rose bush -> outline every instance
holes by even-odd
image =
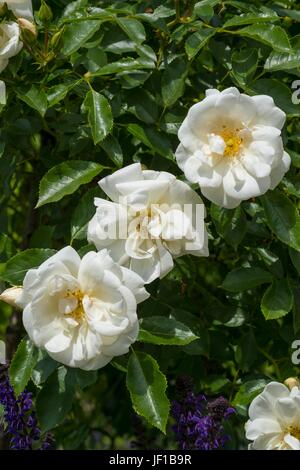
[[[0,345],[0,448],[119,449],[127,448],[236,449],[299,449],[300,410],[298,382],[300,355],[296,350],[300,333],[300,219],[299,61],[298,13],[296,1],[166,0],[144,0],[128,1],[85,0],[21,1],[0,2],[0,184]]]

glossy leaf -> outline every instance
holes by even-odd
[[[77,51],[81,47],[88,41],[99,28],[102,22],[98,20],[85,20],[87,21],[82,21],[71,24],[65,27],[64,35],[63,39],[64,43],[62,51],[64,55],[70,55]]]
[[[74,161],[70,161],[59,164],[51,168],[43,177],[40,183],[39,194],[39,199],[37,205],[39,207],[45,204],[58,201],[67,195],[69,195],[76,191],[82,184],[88,183],[103,170],[103,166],[95,162],[75,160]]]
[[[165,70],[162,75],[162,96],[165,106],[168,107],[176,103],[179,98],[183,95],[185,86],[185,79],[187,75],[187,62],[183,58],[179,57],[168,64]]]
[[[72,240],[79,239],[77,240],[86,239],[87,235],[87,227],[88,223],[91,219],[95,213],[96,209],[94,205],[94,198],[100,195],[100,190],[97,188],[93,188],[85,194],[79,202],[74,211],[72,215],[71,222],[71,234]]]
[[[192,34],[187,40],[185,44],[185,49],[189,59],[191,59],[196,56],[196,55],[205,45],[209,40],[209,39],[215,35],[216,31],[217,30],[211,29],[199,29],[199,30]]]
[[[157,363],[150,355],[138,352],[133,352],[130,357],[128,363],[126,383],[129,391],[134,409],[136,413],[142,416],[151,424],[161,430],[165,434],[170,405],[166,393],[167,381],[163,373],[161,372]]]
[[[146,38],[146,35],[145,30],[142,23],[136,19],[119,17],[117,20],[117,23],[128,36],[131,40],[138,43],[142,43]]]
[[[270,228],[279,240],[300,252],[300,220],[298,212],[289,199],[277,190],[274,191],[270,191],[265,195],[261,197],[262,202],[264,209],[267,222]]]
[[[140,320],[140,330],[138,340],[143,342],[161,345],[175,345],[179,346],[186,345],[197,339],[197,337],[187,326],[180,322],[173,319],[160,316],[153,316],[151,317],[147,317]]]
[[[21,90],[17,90],[18,97],[23,101],[29,106],[37,111],[42,116],[44,116],[47,110],[47,96],[44,90],[40,88],[39,89],[36,85],[32,85],[30,89],[27,91]]]
[[[108,135],[112,128],[113,124],[113,118],[111,108],[107,98],[95,91],[91,89],[87,94],[83,104],[84,108],[88,113],[88,118],[89,124],[91,128],[93,139],[95,145],[100,142]]]
[[[64,419],[66,415],[71,409],[75,391],[76,377],[74,369],[66,369],[63,365],[51,374],[44,384],[43,387],[37,396],[36,406],[39,422],[43,432],[49,431],[57,426]]]
[[[36,363],[37,359],[37,351],[34,345],[30,339],[24,338],[19,344],[18,348],[12,359],[9,370],[9,374],[10,382],[12,385],[17,396],[22,392],[23,392],[28,383],[33,369]]]
[[[271,24],[256,24],[254,25],[248,26],[238,31],[243,36],[245,36],[263,43],[271,47],[275,50],[281,52],[291,52],[291,45],[288,37],[284,29],[279,26]]]
[[[4,272],[0,276],[1,279],[13,285],[21,285],[26,273],[29,269],[36,268],[50,257],[55,254],[55,250],[49,249],[40,249],[35,248],[29,249],[20,252],[8,260],[6,264]]]
[[[293,304],[293,294],[287,280],[282,279],[280,280],[275,280],[266,291],[262,299],[261,304],[261,308],[263,313],[266,320],[277,319],[282,317],[289,313],[292,308]]]
[[[233,292],[237,292],[245,290],[252,289],[262,284],[272,282],[273,277],[272,274],[258,267],[246,267],[244,268],[239,268],[235,269],[228,273],[222,284],[223,289]]]

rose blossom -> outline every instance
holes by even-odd
[[[150,296],[144,288],[142,279],[135,273],[116,264],[105,250],[98,252],[88,252],[82,259],[72,247],[65,247],[35,269],[30,269],[25,276],[22,293],[16,289],[17,299],[12,299],[13,290],[9,289],[8,295],[4,292],[1,298],[23,308],[23,322],[28,335],[37,346],[46,350],[52,358],[68,366],[89,370],[96,370],[106,365],[113,357],[127,353],[131,344],[136,340],[138,333],[137,304]]]
[[[113,259],[138,273],[143,279],[145,283],[150,283],[156,278],[165,276],[173,267],[173,258],[189,253],[199,256],[208,256],[207,236],[204,224],[205,209],[201,198],[185,183],[178,180],[171,173],[148,170],[142,170],[141,164],[136,163],[117,171],[99,182],[100,187],[113,202],[95,197],[96,212],[88,226],[88,240],[96,245],[98,250],[104,247],[108,248]],[[121,227],[122,237],[119,230],[109,235],[107,228]],[[196,225],[196,219],[200,219]]]
[[[23,45],[20,39],[20,30],[18,24],[14,22],[5,22],[0,24],[0,72],[2,72],[7,66],[10,58],[16,55],[21,50]]]
[[[245,426],[247,439],[254,441],[249,446],[249,450],[300,450],[300,390],[299,385],[292,386],[291,390],[286,386],[277,382],[271,382],[265,388],[252,402],[249,409],[249,420]]]
[[[285,113],[276,106],[271,96],[261,95],[251,97],[241,93],[235,88],[228,88],[221,92],[215,89],[207,90],[205,99],[191,107],[178,132],[180,144],[176,152],[177,163],[189,181],[193,183],[198,183],[203,195],[208,199],[216,204],[226,208],[235,208],[244,200],[261,195],[270,189],[274,189],[288,170],[290,165],[290,156],[284,151],[281,136],[281,130],[285,121]]]

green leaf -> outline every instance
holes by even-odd
[[[289,254],[292,262],[294,266],[297,271],[299,276],[300,276],[300,252],[293,249],[294,248],[289,248]]]
[[[75,392],[76,378],[76,372],[72,369],[68,369],[63,366],[61,366],[53,373],[50,376],[46,381],[37,396],[36,405],[37,413],[40,425],[43,432],[49,431],[62,422],[65,417],[71,408]]]
[[[261,308],[263,313],[266,320],[277,319],[282,317],[289,313],[292,308],[293,304],[293,294],[287,280],[285,279],[281,279],[279,280],[274,280],[272,284],[268,288],[263,296],[261,303]]]
[[[118,17],[117,19],[117,23],[131,40],[139,44],[141,44],[146,38],[146,33],[144,27],[141,22],[135,19],[129,18]]]
[[[63,38],[64,44],[62,49],[62,53],[67,56],[71,55],[75,52],[87,42],[94,34],[99,28],[101,24],[101,20],[90,20],[77,22],[66,26],[64,32]]]
[[[163,100],[165,107],[172,106],[183,95],[185,87],[185,81],[187,74],[188,69],[186,60],[181,57],[176,57],[171,63],[167,65],[162,75],[162,94]]]
[[[297,210],[289,199],[283,194],[277,190],[273,190],[261,197],[267,223],[279,240],[300,252],[300,218]]]
[[[219,3],[218,0],[203,0],[201,1],[196,3],[194,7],[194,13],[204,21],[209,22],[212,18],[214,14],[214,11],[213,7],[217,5]]]
[[[299,50],[300,44],[300,35],[299,35],[291,39],[292,46],[294,50],[289,53],[277,52],[272,52],[265,62],[264,68],[269,71],[288,70],[300,67],[300,54]]]
[[[40,89],[35,85],[32,85],[30,89],[28,91],[20,90],[16,90],[18,97],[23,101],[29,106],[37,111],[38,111],[41,116],[44,116],[47,110],[48,103],[47,100],[47,96],[44,90]]]
[[[247,227],[247,220],[244,212],[241,206],[235,209],[229,210],[213,204],[211,204],[211,208],[210,212],[217,231],[220,236],[225,239],[226,242],[235,249],[236,249],[242,241],[246,233]]]
[[[193,340],[191,343],[181,347],[182,351],[190,355],[201,355],[209,357],[209,333],[203,326],[198,317],[192,314],[188,311],[179,309],[173,309],[171,312],[170,317],[182,323],[190,329],[197,339]]]
[[[239,367],[243,371],[248,371],[256,360],[258,354],[258,350],[254,334],[252,329],[247,333],[242,335],[238,342],[236,351],[235,356],[236,361]]]
[[[129,124],[127,127],[127,131],[131,134],[138,139],[149,148],[163,157],[168,158],[173,160],[173,154],[171,145],[168,139],[164,134],[160,133],[153,128],[149,127],[143,127],[139,125],[135,124]]]
[[[25,337],[20,343],[15,354],[14,355],[10,365],[9,371],[9,375],[10,381],[12,385],[17,396],[22,392],[23,392],[28,383],[33,369],[36,363],[37,359],[37,350],[31,340]]]
[[[299,333],[300,329],[300,290],[299,286],[295,287],[292,288],[294,302],[293,305],[293,327],[295,335]]]
[[[262,391],[269,381],[265,379],[254,379],[256,380],[251,380],[244,383],[240,386],[238,391],[233,401],[233,406],[238,406],[248,405],[258,394],[262,392]]]
[[[255,49],[250,50],[247,48],[239,51],[235,49],[232,55],[232,73],[234,77],[237,81],[243,85],[254,75],[257,68],[258,62],[258,51]]]
[[[266,94],[272,96],[274,100],[276,105],[280,108],[287,114],[290,116],[300,116],[300,106],[296,104],[293,104],[292,96],[293,90],[285,84],[275,79],[260,79],[251,84],[251,89],[257,94]]]
[[[254,25],[248,26],[239,30],[238,33],[242,35],[263,43],[271,47],[275,50],[281,52],[290,52],[292,51],[290,42],[285,30],[278,26],[271,24],[256,24]]]
[[[21,285],[26,274],[29,269],[36,268],[50,257],[55,254],[56,251],[51,249],[40,249],[35,248],[31,249],[28,249],[21,252],[10,258],[6,264],[5,270],[0,276],[1,279],[13,285]]]
[[[170,406],[169,401],[166,395],[167,381],[163,373],[161,372],[157,363],[150,355],[143,353],[135,353],[133,352],[130,357],[128,363],[126,382],[131,398],[134,410],[138,414],[142,416],[151,424],[156,427],[164,433],[166,432],[166,426],[168,418]]]
[[[55,361],[43,350],[39,350],[38,354],[38,358],[36,363],[31,373],[31,377],[34,383],[39,388],[48,378],[60,365],[59,363]]]
[[[149,60],[141,59],[135,59],[128,57],[115,62],[112,62],[104,66],[98,71],[91,74],[91,76],[101,76],[113,74],[117,74],[123,72],[135,71],[142,69],[153,69],[156,63]]]
[[[235,269],[228,273],[225,279],[222,284],[222,288],[231,292],[237,292],[252,289],[262,284],[272,282],[273,276],[269,272],[262,269],[258,267],[244,267]]]
[[[123,164],[123,152],[118,140],[111,134],[109,134],[103,141],[99,143],[101,147],[112,161],[118,168],[121,168]]]
[[[209,39],[215,35],[217,31],[214,29],[203,29],[205,28],[201,29],[189,36],[185,44],[185,49],[189,59],[191,60],[205,45],[209,40]]]
[[[155,124],[159,117],[159,109],[155,97],[148,92],[144,90],[135,90],[127,94],[128,111],[136,116],[140,120],[148,124]]]
[[[68,85],[62,84],[56,85],[48,89],[47,94],[48,104],[49,108],[57,104],[66,97],[69,92],[73,86],[75,86],[76,82],[72,85]]]
[[[197,336],[184,324],[171,318],[160,316],[153,316],[140,319],[140,329],[138,341],[161,345],[175,345],[179,346],[186,345],[197,339]]]
[[[39,199],[36,207],[40,207],[43,205],[53,202],[57,202],[67,195],[74,193],[81,185],[88,183],[104,169],[103,165],[89,161],[72,160],[57,165],[51,168],[43,177],[40,183],[39,194]]]
[[[81,198],[72,215],[71,222],[71,234],[72,240],[77,239],[79,240],[86,239],[87,233],[87,227],[88,223],[91,219],[95,213],[96,209],[94,205],[94,198],[98,196],[99,198],[99,188],[92,188]]]
[[[90,90],[87,94],[83,104],[84,109],[88,111],[88,118],[89,124],[91,128],[93,139],[95,145],[100,142],[108,135],[112,128],[113,124],[113,118],[111,109],[110,105],[108,101],[104,96],[93,90]]]
[[[300,168],[300,154],[296,152],[289,149],[286,149],[287,153],[289,154],[291,158],[292,166],[295,166],[296,168]]]
[[[253,13],[245,13],[238,15],[234,16],[224,23],[223,28],[227,28],[229,27],[255,23],[255,24],[260,23],[266,23],[280,20],[277,14],[274,10],[267,8],[263,8],[262,11],[258,11]]]
[[[78,384],[82,390],[92,385],[96,382],[98,378],[98,374],[97,370],[89,371],[78,369],[76,369],[76,377]]]
[[[265,63],[264,68],[269,71],[288,70],[300,67],[300,52],[298,51],[295,53],[290,53],[288,54],[275,52],[271,53]]]

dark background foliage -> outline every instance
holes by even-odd
[[[0,76],[7,84],[8,101],[1,114],[0,156],[0,276],[3,283],[20,284],[27,269],[37,265],[54,251],[70,243],[82,254],[93,248],[85,244],[86,225],[93,213],[93,196],[102,194],[96,183],[100,176],[139,160],[148,168],[168,171],[183,179],[174,159],[174,152],[178,144],[177,131],[190,106],[203,98],[206,89],[235,86],[249,94],[269,93],[288,116],[283,138],[292,159],[292,166],[279,188],[262,197],[245,202],[235,210],[225,210],[206,201],[210,256],[204,259],[187,256],[177,260],[175,268],[166,278],[150,285],[151,298],[139,306],[139,318],[170,317],[185,324],[199,338],[184,346],[150,344],[141,340],[133,346],[145,373],[154,370],[155,381],[161,381],[164,373],[168,380],[167,397],[173,399],[175,378],[184,371],[192,376],[198,390],[212,396],[223,394],[235,405],[238,413],[231,423],[232,448],[245,448],[243,429],[249,402],[270,379],[282,380],[300,372],[291,362],[291,343],[300,336],[300,221],[298,212],[300,192],[300,148],[299,127],[300,105],[292,102],[292,83],[300,77],[300,11],[298,1],[180,1],[140,0],[121,2],[80,0],[72,3],[52,0],[53,19],[37,18],[39,34],[35,42],[24,38],[25,47]],[[126,386],[127,356],[119,358],[98,372],[89,373],[65,369],[26,344],[17,358],[16,368],[26,365],[21,381],[14,376],[20,389],[27,384],[35,395],[38,415],[44,429],[53,429],[58,449],[128,448],[135,432],[130,396]],[[20,313],[0,303],[0,335],[5,340],[11,357],[23,335]],[[169,423],[166,436],[143,421],[153,447],[174,448],[174,438]],[[168,410],[166,404],[155,424],[164,429]],[[130,380],[139,380],[131,357]],[[148,363],[141,353],[146,353],[158,362]],[[164,395],[164,384],[158,383],[156,393]],[[35,11],[41,2],[35,1]]]

